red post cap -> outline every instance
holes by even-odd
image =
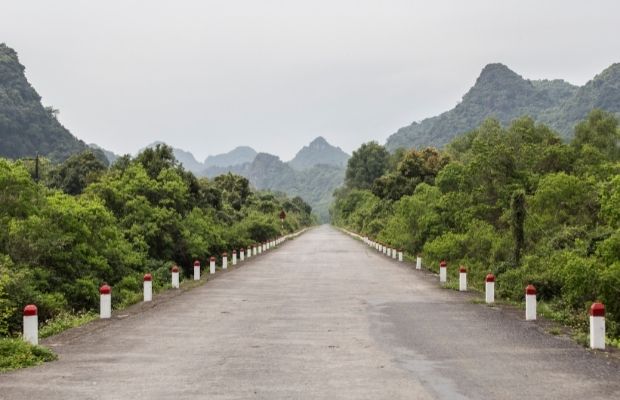
[[[604,317],[605,315],[605,305],[599,302],[594,302],[590,308],[590,313],[589,311],[590,316],[597,317]]]
[[[495,282],[495,276],[492,274],[488,274],[485,279],[485,282]]]
[[[445,267],[447,266],[447,262],[442,260],[440,263],[440,267],[446,268]]]
[[[212,256],[211,258],[210,256],[210,261],[213,262],[217,261],[216,260],[216,258]]]
[[[37,309],[36,305],[30,304],[28,305],[26,305],[23,311],[23,316],[36,316],[37,314]]]
[[[225,252],[221,255],[224,257],[227,257],[227,252]]]
[[[525,289],[526,295],[536,295],[536,289],[533,285],[529,284]]]
[[[150,273],[146,273],[148,274],[145,274],[143,280],[144,278],[145,283],[147,281],[152,281],[152,275]]]
[[[179,271],[179,270],[178,266],[174,265],[172,268],[172,272],[174,273],[178,273]]]
[[[459,271],[461,273],[466,273],[467,271],[467,270],[464,266],[460,266]]]
[[[231,252],[234,254],[238,253],[237,252],[235,249]]]
[[[100,294],[104,295],[105,293],[106,295],[111,293],[111,287],[109,285],[105,284],[101,286],[99,290]]]
[[[200,264],[200,263],[197,259],[195,262],[194,260],[194,264],[195,268],[197,265],[199,268]]]

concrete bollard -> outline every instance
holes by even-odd
[[[591,305],[589,313],[590,315],[590,349],[605,349],[605,307],[601,302],[596,302]]]
[[[197,260],[194,261],[193,270],[193,276],[194,280],[200,280],[201,270],[200,262]]]
[[[402,249],[399,249],[398,254],[398,258],[399,262],[403,262],[403,253]]]
[[[30,304],[25,306],[23,310],[23,340],[32,344],[33,345],[38,345],[38,311],[36,305]]]
[[[439,275],[440,283],[446,283],[447,279],[447,264],[445,260],[441,260],[439,267],[440,265]]]
[[[253,250],[252,255],[255,256],[259,253],[258,252],[257,246],[255,243],[253,246]]]
[[[393,248],[392,251],[392,257],[393,259],[397,259],[397,250]]]
[[[100,319],[106,319],[111,318],[111,287],[105,284],[99,288],[100,296]]]
[[[236,250],[233,250],[232,255],[232,264],[234,267],[237,263],[237,254]]]
[[[148,273],[144,275],[143,280],[143,300],[144,302],[148,302],[152,301],[152,274]]]
[[[536,320],[537,314],[537,309],[536,288],[531,284],[526,287],[525,291],[526,311],[525,320]]]
[[[263,244],[259,244],[258,247],[258,254],[262,254],[263,249],[264,245]]]
[[[179,282],[179,270],[178,266],[174,265],[172,268],[171,284],[172,288],[176,288],[178,289],[180,287]]]
[[[245,257],[245,253],[243,248],[242,247],[239,251],[239,258],[240,256],[239,260],[241,261],[244,261]]]
[[[467,271],[465,267],[464,266],[460,266],[459,271],[459,291],[467,291]]]
[[[252,254],[252,250],[251,246],[248,246],[247,251],[247,258],[251,258]]]
[[[225,251],[222,255],[222,269],[227,269],[228,261],[227,253]]]
[[[216,272],[216,268],[215,264],[216,260],[215,257],[210,257],[210,274],[214,274]]]
[[[487,304],[489,304],[494,303],[495,283],[495,276],[492,274],[488,274],[485,279],[485,300]]]
[[[387,247],[386,250],[386,255],[389,257],[391,257],[391,248]]]
[[[416,269],[419,270],[421,269],[422,265],[422,260],[421,256],[418,255],[416,259]]]

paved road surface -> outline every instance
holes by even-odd
[[[379,255],[361,243],[325,225],[195,289],[157,303],[155,307],[104,323],[99,320],[83,331],[71,332],[49,340],[61,357],[57,362],[0,376],[0,399],[13,399],[335,399],[620,399],[620,371],[618,362],[593,353],[565,339],[545,334],[543,329],[511,313],[473,303],[457,292],[439,289],[431,277]]]

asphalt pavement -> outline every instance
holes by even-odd
[[[131,399],[556,399],[620,399],[620,365],[616,358],[584,348],[566,337],[550,335],[538,322],[529,322],[513,311],[471,302],[471,296],[440,288],[434,276],[388,258],[331,227],[321,225],[261,256],[255,257],[193,289],[169,292],[155,296],[153,304],[136,306],[114,314],[113,320],[96,322],[42,341],[59,354],[59,361],[0,375],[0,399]]]

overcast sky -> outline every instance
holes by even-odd
[[[516,0],[421,1],[375,0],[242,1],[124,0],[89,1],[71,0],[0,0],[0,41],[17,50],[29,80],[43,98],[43,103],[60,109],[60,120],[74,135],[89,143],[93,142],[118,153],[131,153],[157,139],[193,152],[199,160],[244,144],[288,159],[319,134],[349,153],[367,140],[383,141],[400,127],[452,108],[473,84],[484,64],[502,62],[527,79],[560,78],[581,85],[612,63],[620,61],[620,1]]]

